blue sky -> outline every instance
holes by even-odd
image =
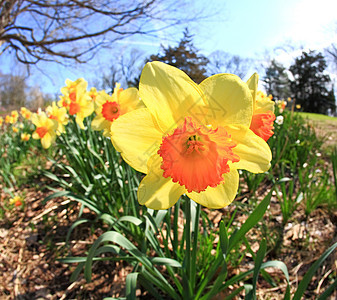
[[[217,12],[217,16],[205,22],[201,21],[191,26],[190,31],[194,36],[194,45],[206,56],[216,50],[221,50],[245,57],[253,58],[262,61],[274,56],[286,65],[291,63],[292,58],[301,54],[300,48],[316,50],[321,50],[337,40],[337,0],[291,0],[275,1],[259,0],[253,1],[241,0],[209,0],[212,9]],[[66,77],[74,80],[79,77],[83,77],[91,83],[100,78],[104,69],[111,64],[124,52],[132,47],[141,49],[146,56],[159,52],[160,44],[175,46],[182,35],[182,27],[170,31],[158,33],[156,37],[133,37],[118,43],[114,50],[102,51],[95,59],[86,65],[73,65],[69,67],[64,67],[59,65],[42,63],[38,65],[40,71],[33,68],[29,80],[31,86],[38,86],[45,92],[56,94],[64,84]],[[11,72],[17,74],[24,72],[23,66],[19,67],[6,56],[2,55],[0,59],[0,71],[7,73]],[[280,50],[276,52],[272,50],[285,45],[294,47],[286,47],[287,51]],[[197,4],[205,2],[202,0],[195,0]],[[152,24],[154,28],[157,24]]]

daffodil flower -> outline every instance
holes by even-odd
[[[41,139],[41,143],[43,147],[45,149],[49,148],[56,138],[56,131],[58,127],[58,122],[55,120],[48,118],[45,112],[41,112],[40,114],[33,114],[32,117],[32,122],[36,127],[36,129],[32,135],[33,139]]]
[[[76,115],[76,121],[80,128],[84,130],[83,120],[94,112],[94,104],[91,97],[86,91],[87,87],[87,82],[82,78],[80,78],[75,81],[72,81],[68,79],[66,81],[66,86],[60,89],[63,95],[60,101],[59,105],[67,108],[70,115]]]
[[[94,111],[94,104],[91,100],[91,99],[86,92],[87,91],[83,91],[80,93],[76,93],[76,97],[75,101],[71,101],[69,105],[69,114],[72,115],[76,115],[76,121],[80,128],[84,130],[84,126],[83,122],[84,118],[85,118],[91,115]]]
[[[52,102],[52,105],[47,107],[46,110],[47,116],[51,119],[53,119],[57,121],[58,123],[58,127],[56,132],[58,136],[59,135],[65,132],[65,128],[64,126],[68,124],[68,122],[67,111],[65,107],[58,107],[55,102]]]
[[[21,136],[21,140],[24,141],[28,141],[30,139],[31,135],[27,133],[22,133]]]
[[[120,84],[116,84],[114,92],[111,96],[104,91],[100,91],[97,96],[95,101],[96,109],[95,108],[96,115],[91,124],[92,128],[97,131],[104,130],[103,132],[104,136],[110,137],[110,129],[112,122],[120,116],[132,110],[140,108],[145,107],[143,103],[140,100],[138,90],[135,88],[129,88],[125,90],[120,88]]]
[[[10,115],[6,115],[5,119],[5,123],[8,123],[6,124],[11,123],[15,123],[12,121],[12,117]]]
[[[31,111],[24,107],[21,107],[20,112],[23,118],[29,120],[31,117],[31,113],[32,115]]]
[[[66,79],[65,84],[66,82],[66,86],[61,88],[61,93],[71,101],[76,101],[77,95],[81,93],[87,89],[87,81],[83,78],[78,78],[76,81],[72,81],[68,79]]]
[[[9,202],[12,206],[14,203],[15,207],[16,205],[17,207],[22,205],[23,204],[23,200],[22,198],[18,196],[14,196],[13,198],[9,199]]]
[[[227,74],[220,74],[209,77],[198,86],[183,72],[171,66],[158,62],[152,62],[145,65],[140,79],[139,92],[142,100],[147,108],[134,110],[116,119],[111,126],[111,140],[116,149],[120,151],[126,162],[139,171],[147,174],[140,183],[138,190],[138,201],[152,209],[166,209],[174,205],[181,195],[185,194],[196,202],[209,208],[223,208],[234,200],[237,192],[239,181],[238,169],[244,169],[256,173],[266,172],[270,167],[271,153],[269,147],[264,140],[249,130],[253,112],[253,99],[248,85],[235,75]]]
[[[258,83],[258,74],[254,73],[247,82],[247,84],[251,91],[253,99],[253,114],[251,123],[250,128],[255,134],[262,138],[266,141],[274,134],[273,129],[273,124],[275,120],[274,108],[275,102],[271,100],[272,96],[271,95],[267,96],[266,94],[261,91],[257,91]]]

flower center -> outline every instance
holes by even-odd
[[[36,131],[40,138],[43,138],[48,131],[49,130],[45,127],[40,127],[36,128]]]
[[[257,135],[266,141],[274,134],[273,129],[273,125],[275,118],[275,114],[271,111],[267,111],[266,113],[254,114],[252,120],[250,127],[251,130]]]
[[[237,145],[232,141],[231,137],[222,126],[214,130],[197,124],[189,117],[184,119],[184,123],[176,128],[173,133],[164,137],[158,153],[163,159],[161,167],[164,171],[163,175],[165,178],[171,177],[173,181],[185,186],[188,192],[200,192],[205,190],[208,186],[215,187],[223,181],[223,174],[230,172],[228,161],[237,162],[240,160],[239,156],[233,153],[232,149]]]
[[[59,121],[57,116],[52,114],[50,114],[49,117],[51,119],[55,119],[53,120]]]
[[[79,112],[81,109],[80,105],[76,102],[71,102],[69,105],[69,114],[72,115],[73,115]]]
[[[112,122],[114,120],[119,117],[120,113],[119,108],[120,110],[119,104],[116,102],[112,102],[108,101],[102,105],[102,114],[105,119]]]

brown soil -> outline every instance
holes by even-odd
[[[86,256],[86,252],[95,239],[102,233],[104,228],[103,224],[94,224],[85,223],[77,227],[72,234],[68,248],[65,244],[66,235],[70,227],[78,217],[79,205],[62,198],[52,199],[43,205],[43,200],[50,192],[38,191],[32,188],[21,189],[26,195],[24,208],[15,208],[7,211],[4,219],[0,221],[0,299],[102,299],[106,297],[120,297],[125,296],[125,277],[132,270],[128,265],[121,262],[101,262],[94,264],[92,282],[88,283],[84,280],[82,272],[78,280],[72,283],[70,277],[75,266],[60,263],[57,259],[68,256]],[[306,220],[300,207],[292,219],[281,233],[283,245],[277,253],[269,253],[268,260],[277,259],[285,262],[288,268],[293,293],[304,274],[312,264],[336,239],[337,214],[327,214],[323,209],[318,209]],[[337,268],[337,258],[336,250],[315,275],[306,295],[306,299],[316,299],[316,295],[322,292],[330,280],[329,276],[335,276]],[[279,279],[278,287],[272,287],[260,278],[258,292],[258,299],[283,299],[285,284],[284,276],[278,269],[267,269],[273,278]],[[270,235],[279,233],[276,229],[280,227],[280,210],[277,199],[273,196],[270,208],[264,218],[269,224],[271,229]],[[210,211],[209,216],[213,223],[217,224],[224,214],[230,214],[236,205],[231,205],[226,210]],[[249,238],[252,242],[252,249],[255,253],[258,249],[261,233],[256,229],[250,233]],[[252,266],[251,254],[247,253],[241,272]],[[144,291],[138,290],[139,299],[151,299]],[[85,211],[83,218],[94,220],[95,216],[89,211]],[[237,218],[237,225],[247,219],[244,215]],[[222,299],[224,295],[219,295],[213,299]],[[3,193],[1,203],[6,201]],[[246,202],[245,198],[237,201]],[[336,291],[333,297],[337,297]]]
[[[43,201],[50,192],[37,191],[32,188],[26,188],[19,191],[26,194],[24,208],[14,208],[6,213],[5,218],[0,221],[0,299],[102,299],[108,296],[118,297],[124,295],[124,281],[131,268],[121,263],[112,264],[107,262],[101,262],[94,264],[92,282],[87,284],[82,275],[74,283],[70,282],[70,277],[75,265],[62,264],[56,259],[67,256],[84,256],[89,247],[102,232],[99,228],[89,224],[80,225],[73,231],[68,248],[65,244],[66,236],[70,227],[78,217],[79,207],[76,203],[71,203],[66,199],[58,198],[50,200],[44,206]],[[94,219],[94,215],[85,210],[84,218]],[[2,194],[2,204],[4,200],[4,194]]]

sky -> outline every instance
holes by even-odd
[[[271,58],[275,58],[286,66],[291,65],[293,58],[301,55],[301,49],[308,50],[321,50],[337,41],[337,0],[322,0],[318,1],[310,0],[254,0],[213,0],[208,2],[216,15],[206,21],[202,20],[189,27],[190,33],[194,35],[193,40],[194,44],[201,54],[208,55],[214,51],[221,50],[237,55],[262,61],[266,61]],[[33,66],[29,80],[29,86],[39,86],[44,93],[57,94],[67,78],[74,80],[82,76],[90,82],[98,81],[103,71],[131,47],[136,48],[144,52],[144,57],[158,53],[161,45],[168,46],[175,46],[182,37],[182,27],[163,32],[159,32],[156,37],[135,37],[124,40],[115,45],[115,50],[104,50],[92,61],[86,65],[73,65],[69,68],[54,64],[40,63],[37,70]],[[5,73],[11,73],[18,74],[23,71],[23,67],[18,66],[5,55],[0,55],[0,72]],[[202,0],[195,0],[197,4],[206,3]],[[155,29],[156,24],[152,24]]]

